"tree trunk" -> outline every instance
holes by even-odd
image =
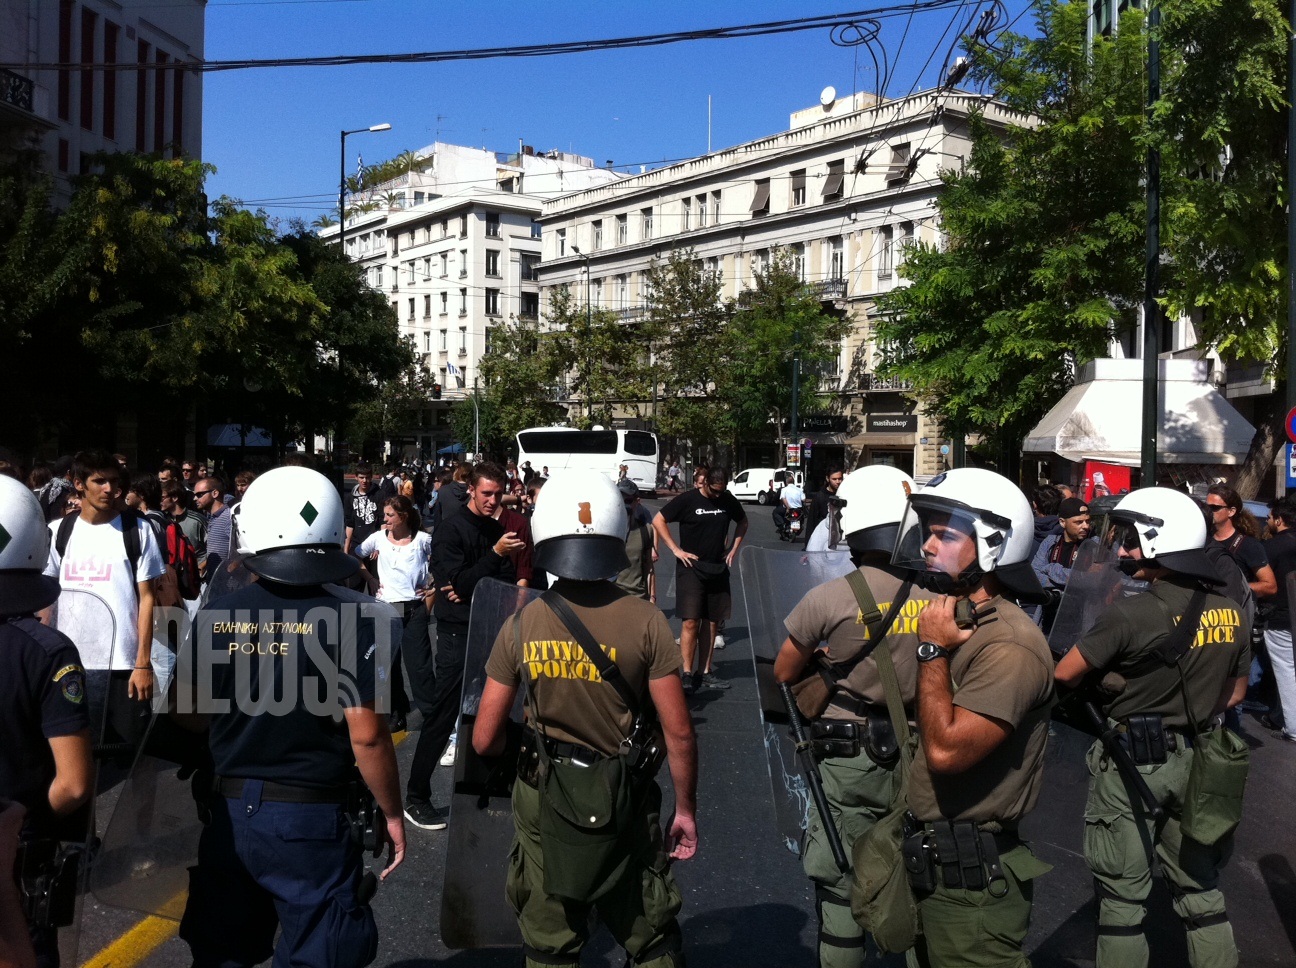
[[[1286,442],[1285,413],[1279,401],[1286,399],[1285,386],[1278,383],[1273,394],[1257,399],[1256,416],[1256,431],[1245,460],[1240,466],[1233,485],[1243,499],[1254,499],[1263,487],[1266,495],[1274,474],[1274,462],[1282,445]]]

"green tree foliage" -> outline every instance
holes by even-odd
[[[600,308],[591,308],[576,299],[570,289],[559,287],[551,292],[549,311],[545,320],[556,362],[567,375],[570,395],[582,402],[576,423],[582,427],[609,423],[617,406],[641,414],[652,388],[648,343],[643,328],[625,323],[617,312]]]
[[[566,414],[557,401],[562,398],[563,366],[553,334],[542,330],[539,320],[531,317],[522,317],[490,328],[489,350],[483,355],[479,365],[484,385],[479,399],[484,418],[488,407],[494,415],[494,429],[489,435],[483,432],[483,439],[489,439],[495,444],[529,427],[547,425],[563,419]],[[456,424],[456,434],[462,443],[471,439],[462,435],[461,425]]]
[[[943,172],[944,188],[938,202],[944,247],[921,242],[908,248],[899,273],[911,282],[882,296],[874,334],[879,346],[888,347],[882,371],[910,380],[950,433],[981,434],[1005,453],[1015,452],[1022,437],[1066,390],[1072,375],[1068,358],[1079,364],[1105,352],[1110,337],[1141,297],[1143,226],[1143,36],[1127,19],[1114,40],[1097,39],[1090,54],[1085,47],[1085,3],[1042,2],[1039,38],[1004,37],[1005,55],[973,47],[975,70],[1010,108],[1039,117],[1039,124],[1002,132],[975,118],[972,127],[973,148],[965,170]]]
[[[822,375],[839,355],[842,341],[850,331],[850,322],[843,316],[825,312],[817,293],[799,277],[789,250],[778,249],[768,266],[756,274],[753,288],[738,298],[724,336],[725,365],[718,370],[714,382],[734,441],[769,438],[779,419],[790,410],[793,356],[799,356],[801,368],[798,408],[801,415],[823,409]]]

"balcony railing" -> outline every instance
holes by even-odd
[[[31,79],[7,70],[0,70],[0,103],[8,104],[30,113],[34,110],[34,83]]]
[[[912,381],[893,376],[883,376],[873,373],[863,373],[860,379],[860,390],[864,392],[881,391],[907,391],[913,388]]]
[[[835,278],[811,283],[811,287],[822,300],[845,299],[847,290],[845,279]]]

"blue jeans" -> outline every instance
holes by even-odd
[[[274,968],[304,965],[319,968],[360,968],[371,963],[377,955],[377,930],[371,907],[359,903],[356,893],[364,867],[360,850],[351,842],[348,825],[341,805],[284,803],[261,800],[262,782],[247,780],[240,799],[217,798],[212,807],[212,821],[202,832],[197,866],[191,870],[189,895],[179,934],[191,946],[195,968],[248,968],[274,955]],[[274,945],[275,929],[283,927],[278,946]]]

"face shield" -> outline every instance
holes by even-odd
[[[915,573],[920,584],[932,590],[948,593],[977,582],[988,569],[983,565],[981,549],[987,529],[982,512],[948,499],[915,494],[910,499],[900,526],[891,564]]]

